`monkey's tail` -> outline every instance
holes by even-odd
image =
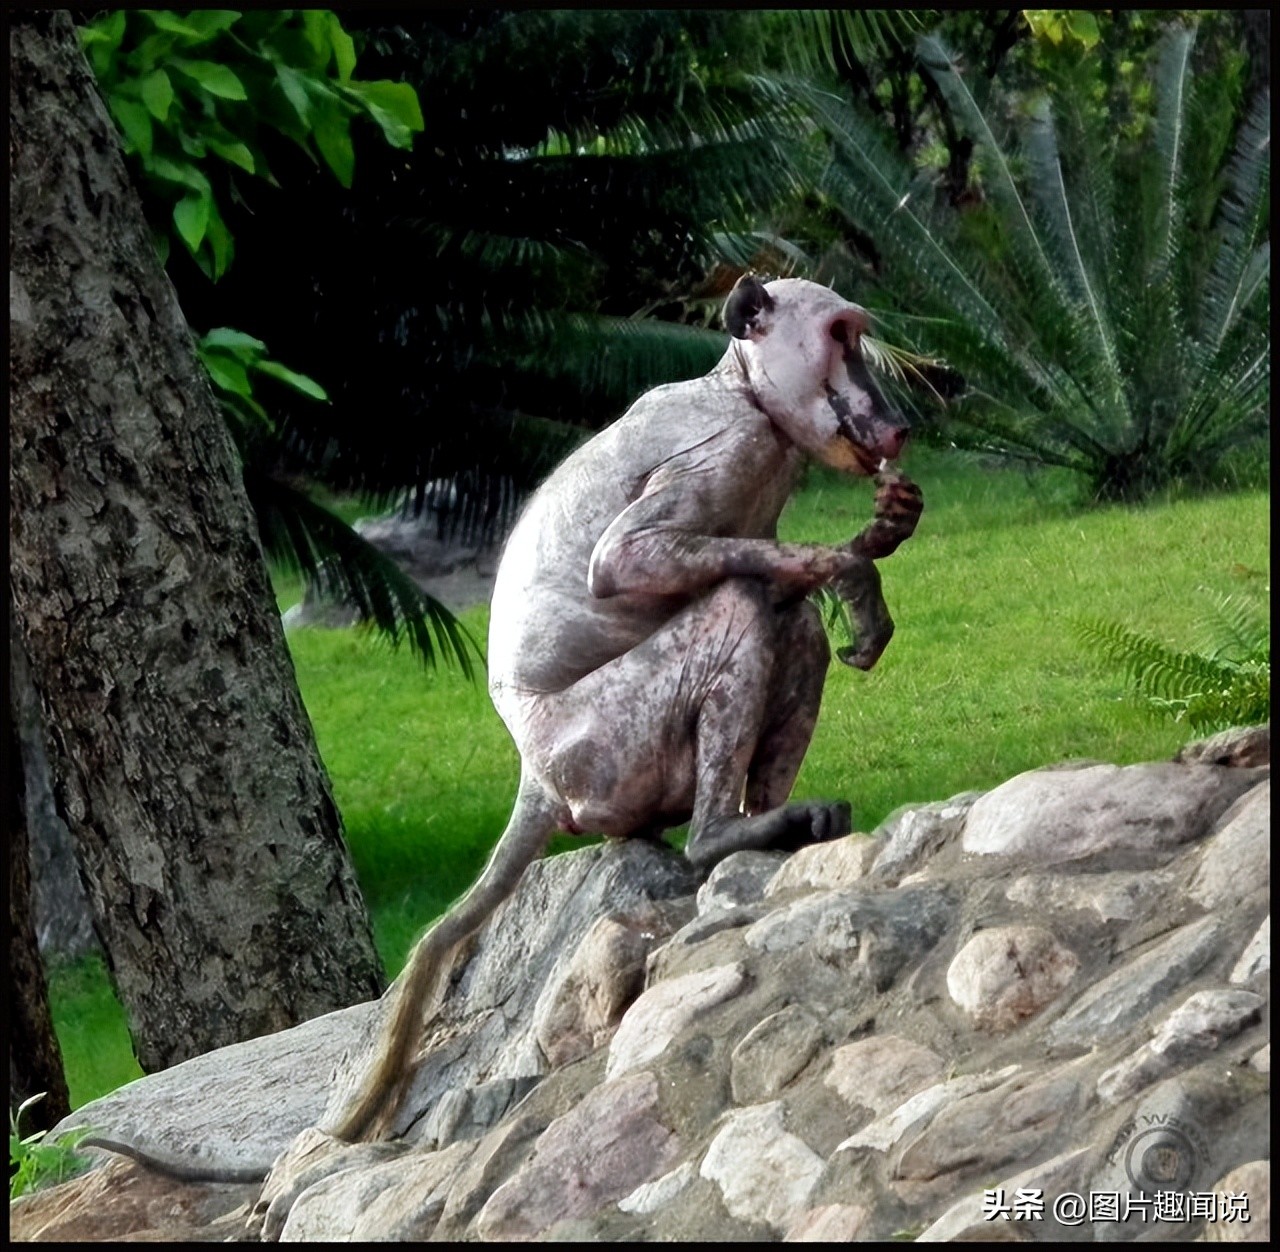
[[[452,957],[459,945],[483,925],[497,907],[511,894],[527,867],[540,855],[557,826],[555,803],[525,771],[522,777],[511,817],[478,881],[418,941],[390,994],[391,1002],[375,1049],[353,1089],[332,1103],[321,1124],[322,1130],[344,1141],[387,1137],[410,1083],[410,1064],[424,1027],[438,1011]]]

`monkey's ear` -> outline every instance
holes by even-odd
[[[759,278],[753,275],[745,275],[740,278],[727,299],[724,310],[724,319],[726,327],[735,338],[744,339],[749,337],[753,329],[757,329],[756,322],[760,315],[773,309],[774,301]]]

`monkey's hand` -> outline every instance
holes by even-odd
[[[893,468],[885,468],[876,474],[875,519],[848,545],[850,550],[877,560],[887,557],[914,533],[924,507],[921,490],[903,474]]]

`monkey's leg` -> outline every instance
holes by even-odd
[[[417,942],[400,977],[383,996],[390,1003],[372,1054],[335,1089],[319,1127],[323,1132],[346,1141],[388,1137],[412,1076],[411,1064],[425,1025],[438,1008],[455,951],[513,891],[526,868],[539,856],[557,825],[558,807],[526,771],[522,776],[512,816],[478,881]]]
[[[830,648],[818,608],[806,600],[778,612],[778,642],[765,710],[766,720],[749,767],[744,810],[751,815],[773,810],[787,801],[816,726],[826,674],[830,661]]]
[[[709,866],[733,852],[747,849],[790,848],[847,834],[851,826],[848,804],[823,802],[783,805],[815,724],[825,670],[826,644],[814,635],[815,618],[806,608],[776,609],[762,586],[749,580],[733,580],[718,590],[724,604],[752,622],[719,666],[698,709],[695,733],[695,799],[685,856],[698,867]],[[744,784],[747,790],[747,813],[741,812]],[[754,765],[755,779],[747,782]]]

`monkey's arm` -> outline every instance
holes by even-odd
[[[769,583],[788,596],[800,596],[829,583],[858,563],[856,554],[844,549],[804,544],[781,543],[772,539],[735,537],[731,534],[737,514],[733,500],[717,500],[712,483],[665,469],[652,476],[642,495],[616,516],[594,547],[588,570],[588,585],[592,595],[601,598],[632,592],[654,595],[692,595],[734,577],[753,577]]]

